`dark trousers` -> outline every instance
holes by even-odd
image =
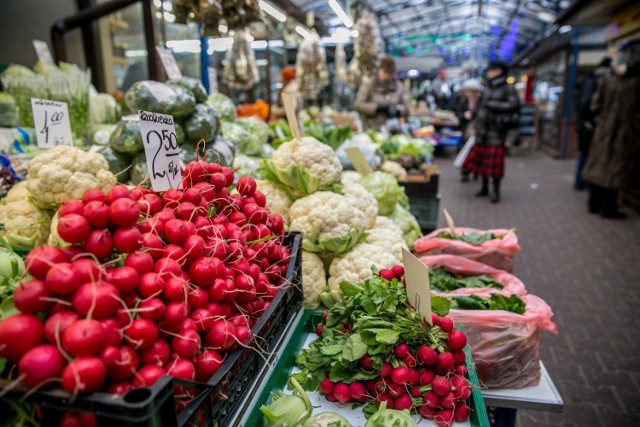
[[[618,190],[601,187],[590,182],[588,208],[589,206],[589,212],[594,213],[599,213],[605,216],[615,215],[618,211]]]
[[[575,181],[574,185],[576,189],[582,189],[586,188],[587,184],[584,180],[582,176],[582,172],[586,164],[593,135],[593,132],[588,130],[579,130],[578,133],[579,147],[580,153],[578,158],[576,170]]]

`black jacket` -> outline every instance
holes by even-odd
[[[489,81],[481,97],[476,114],[475,131],[476,129],[476,144],[497,146],[505,143],[506,136],[509,129],[502,124],[505,117],[510,117],[519,112],[519,102],[517,94],[513,86],[506,83],[506,76],[501,76]],[[517,127],[517,122],[512,124]]]

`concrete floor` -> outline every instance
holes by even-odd
[[[436,158],[436,163],[440,168],[441,208],[446,208],[453,216],[457,225],[481,228],[516,227],[522,249],[516,258],[515,274],[523,280],[529,292],[541,297],[554,309],[559,334],[542,333],[541,355],[544,362],[565,402],[562,414],[518,410],[517,426],[640,426],[640,216],[627,210],[629,217],[624,221],[608,220],[586,213],[587,193],[572,190],[575,161],[555,160],[540,152],[521,150],[508,158],[500,205],[493,205],[487,200],[474,197],[480,182],[460,183],[458,170],[452,166],[453,156]],[[439,224],[444,227],[444,219],[440,214]]]

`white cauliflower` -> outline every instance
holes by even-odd
[[[4,225],[0,232],[0,236],[4,237],[14,249],[29,250],[46,242],[49,235],[51,218],[47,212],[40,209],[26,199],[14,201],[5,205],[0,205],[0,224]]]
[[[30,195],[28,191],[26,181],[22,181],[17,183],[9,190],[7,194],[2,200],[2,204],[6,205],[13,202],[23,200],[27,200]]]
[[[281,215],[287,224],[289,221],[289,210],[292,204],[291,200],[288,196],[286,192],[281,189],[271,182],[266,180],[256,180],[258,190],[266,196],[267,202],[267,206],[272,213]]]
[[[58,146],[46,151],[32,159],[28,167],[27,188],[33,199],[35,205],[44,209],[55,209],[63,202],[70,199],[81,199],[84,192],[90,189],[97,188],[106,192],[117,183],[116,177],[110,172],[107,161],[100,153],[89,153],[75,147],[63,146]]]
[[[314,253],[302,250],[302,285],[304,297],[304,307],[307,309],[317,309],[320,304],[320,295],[327,290],[327,279],[322,260]]]
[[[398,264],[399,260],[391,253],[385,247],[368,243],[361,243],[355,247],[341,258],[336,258],[330,263],[328,285],[332,293],[340,292],[339,284],[343,281],[348,281],[352,283],[358,284],[374,275],[371,270],[372,265],[379,269],[388,268]]]
[[[380,168],[380,170],[388,173],[394,176],[396,179],[401,180],[406,179],[407,175],[406,169],[399,163],[394,161],[386,160],[388,161],[383,162]]]
[[[49,235],[47,240],[47,244],[60,247],[65,247],[70,245],[62,239],[59,234],[57,229],[60,218],[59,217],[58,212],[56,212],[51,221],[50,230]]]
[[[399,264],[402,262],[402,249],[410,250],[404,240],[402,231],[393,221],[386,217],[380,216],[377,217],[373,228],[368,231],[366,243],[372,244],[384,247],[397,258]]]
[[[347,170],[342,173],[341,181],[343,185],[347,185],[353,183],[358,183],[362,176],[357,172],[355,171]]]
[[[354,183],[348,183],[343,186],[342,193],[351,201],[356,208],[363,212],[366,218],[366,228],[371,228],[375,223],[378,211],[378,203],[374,196],[370,193],[361,185]]]

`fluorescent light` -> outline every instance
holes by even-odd
[[[572,30],[572,26],[570,25],[562,25],[558,30],[558,31],[560,34],[564,34],[569,32]]]
[[[355,29],[351,31],[351,35],[353,38],[357,38],[359,35],[359,34],[358,30],[355,30]]]
[[[283,23],[286,19],[286,15],[282,12],[269,3],[263,0],[259,0],[259,7],[265,12],[270,15],[277,20]]]
[[[284,47],[284,45],[285,45],[283,40],[271,40],[268,43],[270,48],[271,47]]]
[[[228,29],[228,27],[226,25],[222,24],[221,23],[218,27],[219,32],[222,33],[227,33]]]
[[[164,19],[168,22],[174,22],[175,20],[175,15],[171,13],[167,12],[164,12]]]
[[[186,40],[170,40],[166,42],[168,48],[175,52],[179,52],[200,53],[200,40],[194,39]]]
[[[154,2],[153,2],[155,7],[158,8],[162,7],[162,1],[160,0],[154,0]]]
[[[412,78],[417,77],[421,74],[420,73],[418,70],[414,69],[409,69],[407,73],[407,77]]]
[[[169,11],[169,12],[173,10],[173,6],[171,2],[172,1],[165,1],[163,4],[163,6],[164,10]]]
[[[251,47],[254,49],[266,49],[267,45],[268,47],[268,42],[265,40],[259,40],[251,42]]]
[[[308,39],[312,37],[312,34],[305,28],[299,25],[298,24],[295,28],[296,32],[306,39]]]
[[[555,15],[549,12],[543,11],[541,11],[537,13],[537,17],[541,20],[547,22],[551,22],[555,20]]]
[[[353,22],[351,19],[337,1],[338,0],[329,0],[328,4],[336,14],[341,21],[347,28],[351,28],[353,26]]]
[[[214,51],[223,52],[227,50],[231,47],[233,43],[233,39],[229,37],[225,38],[210,38],[208,41],[208,47],[207,52],[211,52],[210,55]]]

